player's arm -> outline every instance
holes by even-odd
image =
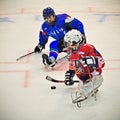
[[[65,21],[66,27],[68,30],[75,29],[79,30],[82,34],[83,36],[82,35],[83,39],[83,42],[86,43],[86,38],[85,34],[84,27],[83,23],[79,20],[75,18],[73,18],[68,15],[66,15],[66,17]]]
[[[101,54],[97,51],[95,47],[89,44],[88,43],[85,47],[87,48],[85,48],[87,53],[88,53],[88,55],[82,58],[81,61],[84,66],[92,67],[95,68],[95,69],[104,67],[105,63]]]
[[[94,46],[90,46],[91,48],[90,53],[89,54],[95,58],[97,65],[96,69],[97,68],[103,68],[105,66],[105,62],[101,54]]]
[[[47,33],[42,30],[40,30],[39,37],[39,42],[37,46],[35,47],[34,52],[41,52],[43,48],[44,50],[45,48],[45,44],[47,43],[48,39],[49,36],[46,34]]]

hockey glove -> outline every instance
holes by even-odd
[[[42,49],[45,49],[45,45],[41,45],[39,44],[35,47],[34,51],[35,53],[38,52],[38,53],[42,52]]]
[[[82,36],[82,43],[86,43],[86,37],[83,33]]]
[[[73,78],[75,74],[75,72],[71,70],[67,71],[66,70],[65,77],[65,85],[69,86],[74,84],[73,79]]]
[[[98,66],[98,58],[96,58],[92,56],[87,56],[81,59],[80,60],[80,61],[83,65],[84,67],[88,66],[89,67],[93,67],[97,68]]]
[[[64,41],[62,38],[58,43],[59,53],[62,52],[67,52],[63,49],[65,48]]]

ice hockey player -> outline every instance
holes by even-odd
[[[73,85],[73,77],[76,75],[80,80],[79,86],[78,89],[80,93],[79,101],[87,98],[93,91],[97,92],[98,91],[98,87],[100,87],[103,81],[102,75],[102,68],[104,67],[105,63],[102,56],[96,49],[93,45],[87,43],[83,43],[82,41],[82,37],[81,33],[77,30],[74,30],[74,29],[65,34],[64,40],[68,48],[68,54],[70,58],[69,69],[65,74],[65,84],[68,86]]]
[[[82,39],[84,43],[86,43],[86,39],[84,29],[83,23],[77,19],[75,18],[73,18],[68,15],[64,13],[65,14],[60,14],[56,15],[54,11],[51,7],[46,7],[48,8],[43,9],[43,17],[45,21],[43,23],[41,27],[41,29],[39,35],[39,42],[37,46],[35,47],[34,52],[41,52],[43,48],[45,48],[46,43],[48,42],[48,38],[50,37],[54,38],[54,42],[53,40],[50,44],[50,48],[49,55],[44,54],[42,55],[43,61],[43,62],[45,65],[49,65],[53,63],[54,63],[54,62],[57,58],[59,53],[63,51],[64,46],[63,42],[64,40],[64,36],[66,33],[67,32],[72,29],[76,29],[82,33]]]

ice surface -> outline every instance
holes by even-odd
[[[119,38],[120,30],[120,0],[70,0],[63,0],[65,1],[57,0],[20,0],[22,1],[14,0],[1,0],[0,3],[0,120],[54,120],[52,119],[61,120],[120,120],[120,98],[119,94],[120,88],[120,42]],[[45,70],[41,60],[41,54],[34,54],[23,59],[17,62],[16,59],[21,56],[32,51],[38,42],[38,37],[40,26],[43,22],[42,15],[42,9],[48,6],[55,8],[56,13],[67,13],[73,17],[80,19],[84,24],[87,37],[87,42],[93,44],[102,54],[106,62],[106,66],[103,70],[104,81],[97,95],[97,101],[94,101],[93,97],[83,103],[81,108],[77,108],[76,105],[72,104],[70,95],[72,91],[76,89],[77,85],[76,83],[74,86],[68,87],[63,84],[59,84],[50,82],[45,79],[46,75],[49,75],[55,78],[64,79],[64,74],[68,67],[68,63],[64,62],[56,66],[53,71],[49,71]],[[49,42],[43,52],[48,53],[49,47]],[[55,90],[50,89],[51,86],[56,86]],[[59,58],[60,57],[65,54],[60,54]],[[50,41],[52,40],[50,37]]]

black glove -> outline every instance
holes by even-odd
[[[39,53],[43,50],[41,49],[45,49],[45,45],[42,45],[38,44],[35,48],[34,50],[35,54],[37,52]]]
[[[69,86],[74,84],[73,78],[75,74],[75,72],[71,70],[67,71],[66,70],[65,77],[65,85]]]
[[[65,48],[64,41],[64,39],[62,39],[58,42],[59,54],[61,52],[65,52],[63,49]]]
[[[82,38],[82,43],[86,43],[86,37],[83,33]]]
[[[89,67],[98,67],[98,58],[96,58],[93,56],[87,56],[81,59],[80,60],[80,61],[83,65],[84,67],[88,66]]]

